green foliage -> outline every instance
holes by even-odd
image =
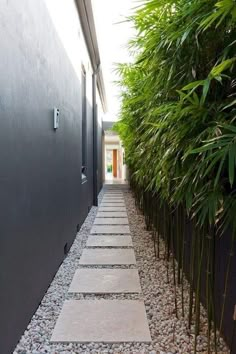
[[[169,279],[168,262],[171,252],[178,262],[178,282],[183,269],[185,254],[185,240],[188,235],[185,229],[186,219],[192,218],[193,232],[191,238],[189,312],[189,328],[192,324],[193,313],[195,309],[195,353],[197,349],[197,338],[200,328],[200,310],[201,278],[203,270],[207,275],[205,287],[208,322],[208,353],[210,353],[210,340],[213,320],[214,324],[214,345],[216,353],[216,320],[213,290],[215,262],[214,246],[216,231],[221,232],[230,225],[233,231],[226,271],[222,298],[220,320],[218,326],[221,333],[225,316],[228,283],[236,231],[236,90],[236,0],[146,0],[130,19],[137,31],[137,35],[130,43],[130,49],[136,58],[132,64],[120,64],[117,69],[120,74],[120,84],[122,88],[122,107],[116,129],[122,138],[126,153],[126,160],[131,172],[131,182],[138,204],[143,210],[148,229],[153,230],[158,256],[159,252],[159,235],[164,238],[166,246],[165,257],[167,261],[167,280]],[[173,260],[173,272],[176,316],[178,308],[175,275],[175,264]],[[183,275],[182,277],[182,314],[184,317]],[[206,270],[203,261],[207,256]],[[174,236],[176,240],[176,250],[174,246]],[[195,305],[193,294],[195,290]]]
[[[170,205],[184,205],[190,215],[196,218],[199,225],[218,225],[227,224],[235,219],[229,216],[236,213],[233,201],[235,197],[236,181],[235,167],[236,163],[236,81],[235,77],[236,71],[236,2],[232,0],[146,0],[130,18],[137,31],[137,36],[130,43],[130,49],[135,55],[134,64],[120,64],[118,68],[122,90],[122,106],[120,116],[120,121],[116,124],[116,128],[122,138],[126,152],[126,160],[136,182],[140,187],[157,192]],[[230,203],[231,207],[226,207]]]
[[[108,164],[107,167],[107,173],[112,173],[112,164]]]

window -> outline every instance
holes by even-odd
[[[82,78],[81,82],[82,86],[82,92],[81,90],[82,96],[82,166],[81,170],[82,174],[82,182],[85,182],[86,180],[87,157],[87,117],[86,98],[86,72],[84,67],[82,65]]]

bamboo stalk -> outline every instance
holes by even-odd
[[[201,271],[203,258],[204,246],[203,247],[204,243],[200,241],[202,240],[199,237],[200,260],[200,261],[198,265],[198,277],[197,281],[196,298],[196,303],[195,322],[195,333],[194,350],[194,354],[196,354],[197,350],[197,338],[199,334],[200,328],[200,300],[201,282]]]
[[[188,322],[190,330],[192,323],[193,305],[193,300],[194,276],[194,266],[195,256],[196,232],[196,227],[194,219],[193,221],[193,230],[191,246],[190,263],[190,282],[189,301],[189,320]]]
[[[207,259],[206,274],[206,299],[207,317],[208,328],[207,331],[207,342],[208,354],[210,354],[211,350],[210,343],[211,323],[210,306],[210,299],[209,284],[210,266],[210,239],[209,235],[206,235],[206,254],[208,255]]]
[[[160,217],[160,210],[158,205],[159,203],[158,195],[157,197],[157,217],[156,215],[157,219],[157,255],[159,260],[160,256],[160,227],[159,223]]]
[[[185,223],[186,221],[184,216],[183,220],[183,224],[182,241],[182,247],[181,254],[182,252],[181,265],[181,297],[182,311],[182,315],[183,319],[185,317],[184,304],[184,266],[185,248]]]
[[[165,253],[164,257],[166,261],[166,269],[167,283],[169,283],[169,275],[168,258],[168,248],[167,244],[168,244],[167,240],[166,223],[166,205],[164,202],[164,231],[163,229],[164,233],[165,249]]]
[[[174,225],[175,224],[171,223],[171,235],[172,251],[172,255],[173,273],[173,279],[174,291],[174,295],[175,309],[176,317],[178,320],[178,310],[177,299],[176,282],[176,274],[175,259],[174,242],[174,233],[173,231]]]
[[[228,257],[228,261],[226,271],[224,287],[223,300],[221,312],[219,330],[220,334],[222,333],[222,329],[224,316],[225,311],[226,297],[228,288],[228,284],[230,269],[232,259],[234,254],[233,252],[234,248],[235,232],[235,230],[232,234],[230,249],[230,251]]]
[[[180,262],[181,257],[180,240],[181,236],[180,235],[180,228],[179,211],[179,207],[177,207],[176,216],[176,222],[177,240],[176,244],[177,252],[177,257],[178,271],[178,285],[180,285],[181,281],[181,275],[180,277],[181,271],[181,260]]]
[[[230,354],[234,354],[233,351],[234,342],[235,338],[236,330],[236,304],[234,308],[233,321],[233,327],[231,339],[230,352]]]

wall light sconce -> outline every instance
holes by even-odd
[[[58,108],[54,108],[54,128],[55,130],[58,129],[59,125],[59,110]]]

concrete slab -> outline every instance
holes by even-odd
[[[101,202],[102,203],[124,203],[124,199],[122,198],[103,198]]]
[[[109,198],[113,199],[114,198],[115,199],[124,198],[124,196],[125,195],[121,194],[116,193],[116,194],[107,193],[103,195],[103,198],[108,198],[109,200]]]
[[[124,195],[122,194],[104,194],[102,198],[111,199],[124,199]]]
[[[117,201],[113,202],[113,201],[111,202],[102,200],[100,204],[100,206],[123,206],[124,208],[125,204],[123,200],[123,202],[121,201]]]
[[[125,200],[121,198],[115,198],[117,199],[109,198],[102,198],[101,203],[104,203],[115,204],[113,203],[118,204],[125,204]]]
[[[118,218],[112,217],[114,218],[96,218],[94,222],[94,225],[129,225],[128,218]]]
[[[119,197],[112,196],[106,197],[108,196],[103,196],[102,200],[112,201],[110,200],[120,201],[118,200],[124,201],[124,198],[119,196]]]
[[[69,293],[90,293],[95,294],[118,293],[141,293],[141,288],[139,279],[138,270],[136,269],[78,269],[75,274],[69,289]]]
[[[119,198],[117,199],[121,198],[125,198],[124,197],[123,193],[105,193],[104,195],[103,193],[103,198]]]
[[[111,343],[128,342],[151,342],[151,338],[146,315],[144,303],[142,300],[67,300],[64,304],[60,315],[58,319],[51,338],[51,342],[76,342],[80,343],[97,342]]]
[[[129,235],[123,236],[119,235],[119,236],[112,235],[106,236],[108,235],[102,235],[94,236],[96,235],[92,235],[88,237],[86,245],[88,247],[131,247],[133,246],[132,239]]]
[[[130,234],[130,229],[128,225],[94,225],[91,230],[90,234]]]
[[[129,186],[127,182],[128,181],[122,181],[122,183],[117,183],[117,180],[115,184],[114,181],[109,181],[109,183],[106,182],[103,186],[103,190],[105,191],[110,190],[119,190],[117,191],[129,190]]]
[[[120,191],[116,190],[118,191],[113,190],[115,191],[111,190],[107,190],[102,194],[105,195],[122,195],[123,196],[124,195],[123,191]]]
[[[99,249],[84,249],[80,259],[79,262],[80,265],[127,265],[136,264],[135,254],[134,253],[133,249],[101,249],[97,248]]]
[[[119,198],[117,199],[122,198],[124,197],[123,193],[112,193],[114,194],[110,193],[105,193],[103,196],[103,198]]]
[[[101,211],[105,212],[118,211],[124,212],[126,211],[126,207],[122,206],[99,206],[99,207],[98,211],[100,212]]]
[[[115,189],[109,188],[107,189],[103,189],[104,193],[103,192],[104,196],[106,194],[122,194],[123,196],[124,192],[123,189],[119,189],[117,188]]]
[[[117,211],[111,212],[105,212],[107,211],[103,212],[101,211],[96,214],[96,218],[122,218],[127,217],[127,212],[118,212],[120,211],[116,212]]]
[[[103,186],[103,191],[106,192],[111,190],[115,192],[123,192],[124,188],[123,190],[123,185],[118,185],[116,184],[115,186],[110,184],[105,183]]]
[[[102,207],[114,207],[112,206],[119,207],[125,207],[125,203],[120,203],[122,202],[117,203],[113,203],[112,201],[112,203],[104,202],[102,201],[99,206]]]

